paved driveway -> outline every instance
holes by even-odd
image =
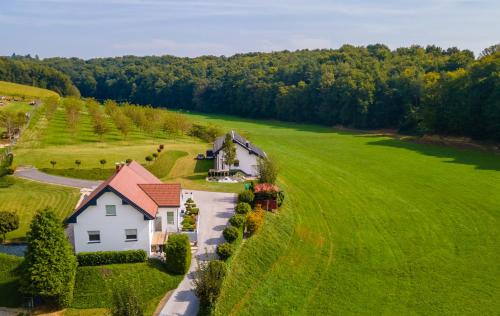
[[[31,167],[21,167],[16,170],[14,175],[17,177],[36,181],[51,184],[61,185],[70,187],[79,188],[92,188],[98,186],[101,181],[97,181],[85,180],[70,178],[59,176],[52,175],[42,172],[35,168]]]
[[[236,200],[236,195],[231,193],[220,193],[201,191],[184,190],[187,192],[193,192],[193,198],[200,210],[198,226],[198,246],[193,255],[193,259],[189,271],[169,299],[160,313],[160,315],[197,315],[199,307],[199,302],[194,293],[194,288],[192,284],[194,273],[197,267],[197,260],[207,260],[207,255],[211,259],[216,257],[215,251],[217,244],[223,242],[222,232],[228,222],[228,220],[234,213],[234,208]]]

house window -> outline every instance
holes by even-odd
[[[106,216],[116,216],[116,205],[107,205],[105,206],[106,210]]]
[[[167,213],[167,224],[172,225],[174,224],[174,212],[170,211],[168,212]]]
[[[137,239],[137,229],[126,229],[125,232],[126,237],[126,241],[136,241]]]
[[[92,243],[99,243],[101,241],[100,238],[100,231],[88,231],[89,241],[87,242]]]

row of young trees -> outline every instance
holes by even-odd
[[[78,98],[74,97],[70,97],[63,99],[63,105],[66,112],[66,120],[68,127],[72,133],[76,133],[77,129],[80,122],[81,114],[84,104],[82,100]]]
[[[226,57],[205,56],[196,58],[179,58],[171,56],[103,58],[87,60],[59,58],[46,59],[41,62],[70,76],[83,95],[104,99],[124,100],[138,104],[148,104],[260,118],[274,118],[291,121],[319,123],[329,125],[341,124],[358,128],[395,128],[407,133],[435,133],[465,135],[480,138],[500,139],[500,128],[498,121],[500,111],[499,98],[500,45],[487,49],[477,60],[471,51],[454,48],[443,49],[435,46],[412,46],[391,50],[385,45],[377,44],[359,48],[347,44],[336,50],[308,50],[242,54]]]

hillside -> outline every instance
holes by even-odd
[[[0,95],[14,96],[30,98],[39,98],[41,99],[52,96],[60,96],[56,92],[45,89],[9,82],[4,81],[0,81]]]
[[[500,160],[498,155],[482,152],[408,143],[387,137],[368,134],[342,132],[315,126],[241,120],[229,117],[196,116],[201,120],[237,129],[280,161],[281,169],[280,183],[286,193],[286,204],[277,215],[268,214],[263,231],[247,241],[233,260],[217,309],[217,315],[272,315],[295,314],[301,315],[420,314],[426,315],[461,314],[495,314],[500,308],[497,298],[500,294],[500,254],[497,250],[500,246]]]

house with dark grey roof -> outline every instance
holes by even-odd
[[[218,137],[214,142],[213,148],[214,162],[214,171],[219,172],[237,170],[242,172],[249,176],[257,176],[258,172],[257,167],[258,163],[258,159],[266,158],[266,153],[239,134],[234,131],[230,131],[231,138],[236,148],[236,160],[235,164],[230,166],[225,163],[224,158],[224,154],[222,149],[225,141],[225,136]]]
[[[117,165],[117,171],[89,194],[83,197],[72,214],[66,219],[75,252],[114,251],[143,249],[149,254],[159,249],[164,243],[168,233],[179,231],[180,211],[182,204],[182,192],[180,184],[167,184],[162,182],[137,162],[133,161],[128,164]]]

